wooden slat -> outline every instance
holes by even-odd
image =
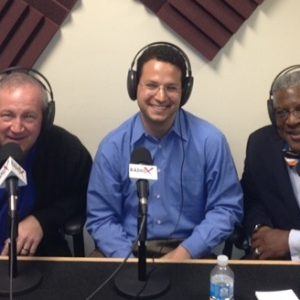
[[[224,1],[220,0],[194,0],[213,16],[230,31],[230,32],[235,33],[242,24],[244,20],[243,19],[243,18],[228,6]]]
[[[61,5],[68,9],[69,10],[71,10],[74,6],[76,4],[77,0],[56,0],[56,2],[57,2]]]
[[[54,23],[49,19],[45,19],[45,21],[37,33],[32,38],[32,40],[28,40],[26,45],[15,59],[13,63],[14,65],[18,65],[26,67],[32,67],[37,59],[59,29],[59,26]]]
[[[265,0],[251,0],[253,1],[257,4],[259,5]]]
[[[1,27],[0,34],[0,54],[5,41],[8,37],[8,36],[15,28],[18,24],[18,22],[26,12],[29,6],[22,1],[14,1],[7,12],[3,17],[0,22],[0,29]]]
[[[0,3],[0,19],[3,12],[8,6],[8,5],[12,3],[8,0],[1,0]]]
[[[163,4],[164,4],[168,1],[166,0],[154,0],[156,1],[150,0],[141,0],[142,4],[143,3],[150,9],[155,13],[157,13],[159,11]]]
[[[14,65],[21,65],[27,67],[32,67],[42,52],[47,46],[69,13],[70,9],[76,4],[77,0],[0,0],[0,68],[5,68]]]
[[[35,9],[31,8],[27,17],[23,21],[18,31],[14,34],[10,40],[8,45],[6,46],[1,54],[0,69],[2,69],[12,65],[14,60],[22,50],[26,44],[27,40],[31,37],[35,30],[39,25],[43,18],[43,16]]]
[[[200,30],[203,32],[219,46],[223,47],[230,38],[231,34],[227,29],[220,25],[221,24],[199,5],[193,0],[185,0],[184,2],[181,0],[169,0],[170,4],[178,10],[182,14]]]
[[[229,5],[238,13],[245,19],[247,19],[252,13],[255,9],[257,5],[253,2],[250,0],[238,0],[240,1],[232,0],[223,0]]]
[[[207,59],[212,60],[219,50],[220,48],[214,43],[205,35],[200,31],[193,25],[179,14],[175,9],[170,6],[170,4],[166,3],[161,8],[158,13],[158,16],[176,32],[180,35],[199,51],[204,55]]]
[[[62,24],[69,12],[70,11],[55,1],[51,0],[44,1],[38,0],[23,0],[25,1],[39,11],[48,18],[52,20],[55,24],[60,25]]]

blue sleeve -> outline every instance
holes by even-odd
[[[205,149],[205,157],[206,161],[205,176],[206,195],[205,216],[201,223],[195,227],[192,233],[187,239],[183,241],[182,246],[188,250],[193,258],[197,258],[202,257],[210,253],[214,248],[225,240],[233,231],[235,226],[241,222],[243,217],[243,199],[242,192],[234,164],[228,145],[223,135],[218,135],[213,138],[209,138],[206,142]]]
[[[116,151],[112,151],[112,149],[103,150],[100,146],[96,155],[91,174],[88,188],[87,203],[87,221],[86,226],[88,231],[94,240],[98,249],[99,249],[108,257],[126,257],[131,250],[132,246],[132,242],[128,237],[121,224],[122,222],[122,198],[121,177],[119,169],[121,162]]]

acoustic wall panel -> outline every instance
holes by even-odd
[[[164,22],[173,30],[181,36],[209,60],[213,59],[219,51],[252,13],[263,0],[176,0],[139,0],[150,9]]]
[[[2,0],[0,2],[0,69],[6,68],[15,65],[26,67],[32,67],[35,62],[57,32],[75,4],[78,0]]]

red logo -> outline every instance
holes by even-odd
[[[153,170],[153,167],[147,168],[148,167],[144,167],[145,173],[147,173],[151,175],[151,171]]]

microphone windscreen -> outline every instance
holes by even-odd
[[[141,148],[134,149],[131,155],[131,163],[134,164],[138,164],[151,165],[153,164],[153,160],[151,156],[151,154],[148,149],[147,149],[143,147],[139,147]]]
[[[0,148],[0,166],[2,166],[6,161],[9,157],[11,157],[17,162],[20,164],[22,164],[24,158],[24,154],[21,148],[17,143],[11,143],[13,142],[5,144]]]

